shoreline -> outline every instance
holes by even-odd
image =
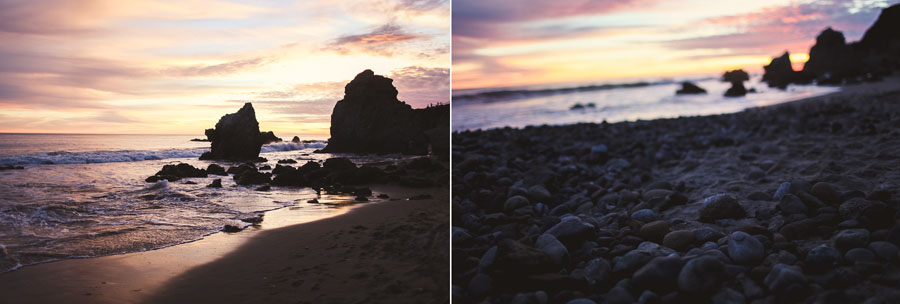
[[[600,302],[635,302],[639,299],[655,299],[664,302],[704,302],[712,298],[737,302],[861,302],[867,298],[888,301],[900,295],[897,289],[900,239],[900,212],[897,168],[900,164],[900,78],[894,76],[879,82],[845,86],[838,92],[724,114],[608,123],[587,123],[456,132],[453,138],[454,155],[453,174],[453,296],[462,303],[548,299],[562,303],[581,298]],[[866,235],[863,241],[847,243],[848,234]]]
[[[358,203],[332,210],[329,216],[312,220],[291,218],[290,207],[268,211],[260,227],[250,227],[238,233],[214,233],[197,240],[148,251],[136,252],[98,257],[68,259],[26,266],[0,275],[0,290],[5,296],[0,302],[31,303],[63,302],[72,303],[101,303],[146,302],[150,296],[158,296],[161,290],[179,286],[170,283],[178,277],[189,274],[200,268],[208,268],[224,258],[236,255],[246,255],[275,246],[278,242],[259,245],[259,239],[271,240],[270,235],[280,234],[284,237],[294,234],[305,235],[305,227],[315,227],[330,223],[331,227],[353,228],[352,220],[360,215],[349,215],[373,212],[393,215],[417,208],[412,203],[423,201],[384,201]],[[416,189],[389,185],[370,185],[375,193],[385,193],[394,198],[404,198],[426,193],[435,197],[430,202],[443,200],[439,193],[449,196],[446,190],[435,188]],[[216,282],[228,279],[222,277],[204,278],[204,281]],[[197,290],[190,290],[191,295],[206,299],[203,293]],[[215,289],[208,289],[205,296],[219,292]],[[182,298],[174,302],[192,302]],[[245,290],[241,293],[252,294],[253,290]],[[242,286],[235,286],[232,290],[240,290]],[[242,263],[254,263],[251,259]],[[445,202],[444,209],[450,209]]]

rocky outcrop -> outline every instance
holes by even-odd
[[[254,110],[251,103],[246,103],[238,112],[225,115],[219,120],[214,129],[208,129],[204,132],[211,143],[211,150],[202,154],[200,160],[215,159],[221,159],[235,161],[254,160],[258,158],[261,146],[274,140],[281,141],[281,139],[276,137],[273,132],[260,132],[258,122],[256,119]]]
[[[840,32],[834,30],[829,27],[820,34],[816,39],[816,43],[810,50],[809,55],[809,59],[804,66],[803,72],[813,76],[819,84],[839,84],[845,78],[859,75],[861,62],[854,52],[846,43],[844,35]]]
[[[769,87],[776,87],[784,90],[790,83],[794,82],[795,78],[795,72],[792,67],[789,53],[786,51],[781,57],[773,58],[769,65],[765,66],[762,81],[767,82]]]
[[[900,69],[900,31],[896,30],[900,27],[900,4],[896,4],[883,10],[876,21],[865,33],[860,41],[850,46],[863,56],[863,63],[867,73],[871,74],[880,75],[887,74],[892,69]]]
[[[299,137],[298,136],[294,136],[291,141],[293,143],[300,143],[301,141]]]
[[[392,84],[392,79],[379,75],[370,70],[365,70],[346,85],[344,98],[335,105],[331,118],[330,137],[327,147],[321,152],[370,153],[398,153],[424,155],[428,153],[429,147],[446,147],[449,155],[449,137],[438,138],[437,131],[429,130],[444,128],[449,135],[449,105],[438,106],[415,110],[409,105],[397,99],[398,92]],[[426,130],[435,135],[430,137],[426,134]],[[447,138],[445,146],[442,140]]]
[[[686,81],[681,83],[682,87],[682,88],[676,91],[676,94],[680,95],[685,94],[704,94],[708,92],[704,89],[699,87],[691,82]]]
[[[273,143],[282,142],[283,140],[275,135],[273,131],[268,131],[266,132],[260,132],[260,139],[262,142],[262,144],[266,144]]]
[[[745,71],[738,69],[739,70],[728,71],[724,73],[722,80],[726,82],[730,82],[733,86],[725,92],[724,96],[729,97],[736,97],[743,96],[747,94],[747,89],[744,87],[743,82],[749,80],[749,75]]]

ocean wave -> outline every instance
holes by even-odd
[[[625,88],[635,88],[676,83],[671,80],[655,82],[641,82],[614,84],[593,85],[569,87],[542,89],[504,89],[480,92],[478,93],[457,95],[452,97],[454,102],[478,102],[485,103],[548,95],[576,93],[601,90],[605,90]]]
[[[191,148],[185,149],[145,150],[90,151],[86,152],[77,152],[59,151],[14,155],[0,158],[0,165],[69,164],[81,164],[140,161],[149,160],[158,160],[178,158],[197,158],[204,152],[209,151],[209,148]],[[308,141],[299,143],[285,142],[269,144],[261,147],[261,153],[290,151],[308,149],[320,149],[325,147],[326,141]]]

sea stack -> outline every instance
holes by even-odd
[[[749,74],[740,69],[737,70],[729,71],[724,73],[722,81],[729,82],[733,85],[725,92],[724,96],[729,97],[736,97],[743,96],[747,94],[747,89],[744,87],[743,82],[749,80]]]
[[[441,106],[415,110],[409,105],[397,99],[398,92],[392,83],[392,79],[379,75],[370,70],[364,70],[345,86],[345,96],[335,106],[331,117],[330,138],[326,147],[321,152],[366,153],[375,153],[379,154],[396,153],[424,155],[428,153],[430,140],[444,140],[426,135],[425,131],[437,128],[441,124],[446,124],[447,128],[445,133],[449,133],[449,106]],[[449,137],[447,143],[440,148],[449,148]],[[432,145],[436,150],[438,145]]]
[[[861,64],[861,60],[847,44],[844,36],[840,31],[836,31],[829,27],[817,36],[816,43],[810,50],[809,55],[809,59],[804,66],[803,72],[812,76],[816,79],[818,84],[840,84],[846,78],[860,74]]]
[[[258,158],[261,147],[266,141],[271,139],[268,135],[274,136],[271,132],[261,133],[259,130],[259,125],[255,115],[254,109],[251,103],[246,103],[238,112],[224,115],[218,122],[213,129],[208,129],[204,132],[211,143],[211,150],[202,154],[200,160],[213,159],[218,159],[236,161],[254,160]]]
[[[785,51],[783,55],[780,57],[773,58],[769,65],[765,66],[762,81],[767,82],[769,87],[776,87],[782,89],[786,89],[787,86],[794,81],[795,76],[795,72],[792,67],[789,52]]]

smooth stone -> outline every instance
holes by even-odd
[[[693,230],[696,238],[699,242],[715,242],[725,236],[723,233],[711,228],[707,227],[702,227]]]
[[[834,239],[834,243],[837,248],[843,250],[847,250],[853,248],[857,248],[866,247],[869,241],[869,231],[865,229],[847,229],[839,232],[835,235]]]
[[[756,238],[748,234],[741,231],[735,231],[729,236],[727,253],[729,257],[736,263],[741,264],[748,264],[755,263],[763,259],[765,253],[765,249],[762,243]]]
[[[757,191],[748,195],[747,199],[753,200],[764,201],[768,201],[772,200],[772,196],[763,192],[759,191]]]
[[[491,266],[494,262],[496,258],[497,252],[497,246],[493,246],[487,250],[482,256],[479,260],[479,266],[481,269],[485,269]]]
[[[653,210],[649,209],[641,209],[631,214],[631,218],[640,222],[647,223],[657,220],[659,217]]]
[[[511,304],[548,304],[548,295],[543,291],[537,291],[532,293],[519,293],[514,296],[510,303]]]
[[[786,195],[791,193],[791,183],[789,182],[785,182],[781,184],[780,184],[779,188],[776,191],[773,196],[774,201],[779,201]]]
[[[594,301],[586,298],[577,298],[579,299],[574,299],[567,302],[567,304],[598,304]]]
[[[702,222],[712,222],[720,219],[735,218],[733,219],[742,218],[746,215],[746,212],[742,206],[731,196],[727,194],[718,194],[705,199],[699,214],[699,220]]]
[[[764,279],[764,283],[768,289],[773,292],[779,293],[791,287],[791,285],[800,284],[802,285],[807,283],[808,281],[806,277],[798,268],[783,264],[775,264]]]
[[[851,265],[856,263],[867,262],[871,262],[875,261],[876,255],[871,250],[864,248],[854,248],[847,251],[844,256],[845,260]]]
[[[613,304],[631,304],[635,302],[634,298],[632,296],[628,290],[622,287],[617,286],[609,290],[604,297],[604,303]]]
[[[868,248],[874,252],[878,256],[887,261],[894,261],[900,251],[900,248],[892,243],[883,241],[876,241],[869,244]]]
[[[529,205],[530,203],[528,199],[519,195],[515,195],[517,196],[513,196],[506,200],[503,207],[505,212],[509,213],[516,209]]]
[[[549,256],[551,260],[557,265],[564,265],[568,264],[569,254],[567,248],[552,235],[546,233],[539,236],[535,244],[536,248],[537,248]]]
[[[678,287],[683,292],[691,294],[707,294],[716,290],[724,277],[725,273],[725,265],[719,260],[713,257],[705,256],[701,256],[687,262],[678,275]]]
[[[820,271],[829,270],[840,262],[840,258],[841,256],[838,250],[826,244],[822,244],[811,249],[807,254],[805,261],[805,267],[812,271]]]
[[[552,197],[551,193],[542,185],[535,185],[528,188],[527,193],[528,198],[537,202],[547,203]]]
[[[788,194],[783,197],[777,205],[777,207],[782,213],[787,214],[802,214],[807,212],[808,210],[806,206],[801,199],[794,195]]]
[[[585,279],[590,286],[596,286],[601,284],[609,280],[611,273],[610,274],[611,267],[610,263],[606,260],[602,258],[596,258],[589,261],[584,269],[585,273]]]
[[[683,265],[680,257],[657,257],[652,260],[633,273],[631,284],[640,289],[648,289],[656,291],[664,291],[675,290],[677,286],[677,278]]]
[[[666,234],[663,240],[663,246],[674,249],[679,251],[683,251],[687,249],[697,241],[693,232],[689,230],[681,230],[679,231],[674,231]]]
[[[567,244],[576,243],[580,243],[582,240],[589,239],[592,235],[594,231],[594,226],[585,222],[580,218],[575,216],[562,217],[561,221],[545,232],[552,235],[562,242]]]
[[[668,224],[665,220],[659,220],[645,224],[641,227],[639,231],[639,235],[646,240],[658,243],[662,241],[666,235],[670,232]]]

